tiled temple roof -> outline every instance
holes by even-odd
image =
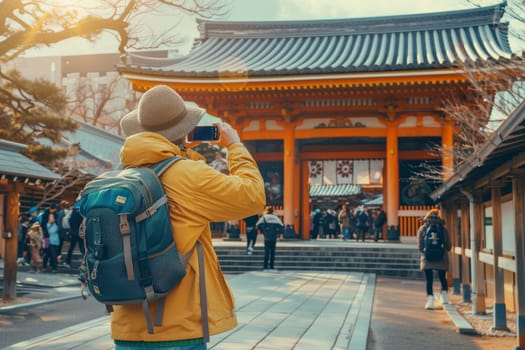
[[[27,149],[27,146],[22,144],[0,139],[0,177],[22,182],[26,180],[33,182],[37,180],[52,181],[59,179],[61,176],[55,173],[41,165],[26,157],[21,152]]]
[[[501,5],[457,11],[410,15],[330,20],[300,21],[238,22],[200,21],[201,36],[190,53],[178,59],[166,60],[164,66],[158,59],[150,64],[143,60],[134,64],[133,57],[129,57],[127,64],[119,67],[121,71],[180,77],[205,78],[218,77],[222,74],[245,72],[251,77],[285,75],[332,74],[358,72],[371,72],[449,68],[466,61],[500,60],[512,56],[507,36],[509,26],[501,21],[505,6]]]

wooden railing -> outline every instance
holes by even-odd
[[[399,222],[399,226],[400,236],[411,237],[415,237],[419,228],[421,224],[421,218],[434,206],[401,206],[398,212]]]

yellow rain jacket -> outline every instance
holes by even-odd
[[[221,270],[211,239],[210,222],[218,222],[246,217],[262,211],[265,204],[264,183],[256,163],[247,150],[240,142],[228,146],[228,162],[230,175],[225,175],[208,166],[197,153],[191,151],[185,152],[157,133],[143,132],[127,138],[121,150],[120,158],[123,165],[143,166],[159,162],[176,154],[190,159],[180,160],[169,168],[161,177],[168,197],[173,234],[178,249],[183,255],[193,250],[186,269],[187,274],[182,280],[167,296],[164,312],[162,326],[154,328],[154,334],[149,334],[141,305],[114,306],[111,322],[112,339],[128,341],[167,341],[203,338],[199,291],[199,276],[198,255],[195,246],[197,239],[202,243],[205,265],[205,275],[210,335],[217,334],[234,328],[237,324],[234,308],[234,298]],[[154,317],[155,303],[150,304],[150,314]]]

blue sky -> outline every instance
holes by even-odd
[[[369,17],[444,11],[459,10],[474,7],[466,0],[228,0],[231,4],[231,10],[228,15],[217,20],[238,21],[291,20],[320,19]],[[86,54],[96,52],[115,52],[117,46],[114,40],[110,38],[103,38],[94,45],[84,40],[72,40],[48,49],[42,49],[31,53],[35,55]],[[178,48],[180,52],[184,54],[190,49],[194,38],[198,36],[195,18],[184,17],[177,29],[183,42]],[[170,27],[169,23],[173,23],[173,15],[168,13],[161,17],[150,17],[148,22],[153,23],[156,30]],[[486,6],[499,3],[503,0],[478,0],[477,3]]]

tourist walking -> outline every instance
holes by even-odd
[[[246,233],[247,255],[252,255],[254,250],[257,239],[257,230],[256,225],[259,218],[260,217],[256,214],[253,215],[245,218],[243,220],[245,223]]]
[[[275,269],[274,265],[276,245],[277,238],[283,233],[284,226],[282,222],[279,217],[275,215],[272,206],[266,207],[263,215],[258,221],[256,225],[258,230],[262,232],[264,236],[264,260],[263,267],[264,271],[269,271]]]
[[[432,209],[427,213],[423,219],[423,223],[418,230],[417,236],[418,238],[418,246],[421,253],[420,264],[421,271],[424,271],[426,282],[426,293],[427,297],[425,307],[425,309],[433,309],[434,305],[433,288],[434,270],[436,270],[441,284],[441,302],[444,304],[448,303],[448,284],[446,278],[446,273],[449,267],[448,252],[451,248],[448,232],[444,225],[444,221],[440,218],[436,209]]]

